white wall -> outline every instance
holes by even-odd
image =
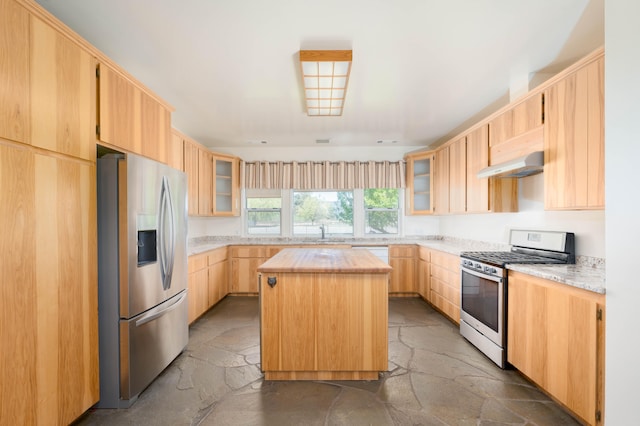
[[[604,210],[588,211],[544,211],[544,178],[542,174],[519,179],[519,213],[496,213],[441,216],[439,231],[442,235],[460,238],[500,243],[508,243],[510,229],[554,230],[559,231],[572,232],[576,233],[576,253],[582,256],[605,257],[604,228]]]
[[[640,332],[637,326],[638,301],[640,301],[640,286],[636,277],[638,269],[638,243],[640,239],[640,198],[638,188],[638,161],[640,157],[640,53],[638,46],[640,39],[640,27],[637,21],[640,14],[640,3],[636,0],[605,0],[605,72],[606,206],[607,303],[606,310],[606,379],[605,422],[609,425],[638,424],[638,384],[640,380],[640,366],[637,349],[640,345]]]

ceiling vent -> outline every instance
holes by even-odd
[[[330,143],[330,139],[318,139],[314,142],[317,144],[328,144]]]

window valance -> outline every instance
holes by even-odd
[[[348,162],[344,161],[336,162],[327,161],[319,162],[286,162],[279,161],[275,162],[241,162],[242,186],[247,189],[335,189],[374,188],[405,188],[405,161],[394,162],[388,161]]]

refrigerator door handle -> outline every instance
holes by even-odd
[[[187,296],[186,291],[175,301],[169,306],[157,312],[148,314],[142,317],[135,322],[135,326],[139,327],[156,319],[166,314],[175,309],[185,300]]]
[[[161,277],[164,290],[168,290],[171,286],[171,282],[173,271],[175,251],[175,229],[172,198],[171,197],[170,187],[166,176],[163,176],[160,198],[159,227],[159,244],[160,248],[159,252],[161,273]],[[169,235],[164,235],[166,231]]]

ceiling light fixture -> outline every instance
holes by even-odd
[[[301,50],[299,55],[304,86],[307,114],[311,116],[338,116],[342,115],[349,76],[351,70],[352,50]]]

